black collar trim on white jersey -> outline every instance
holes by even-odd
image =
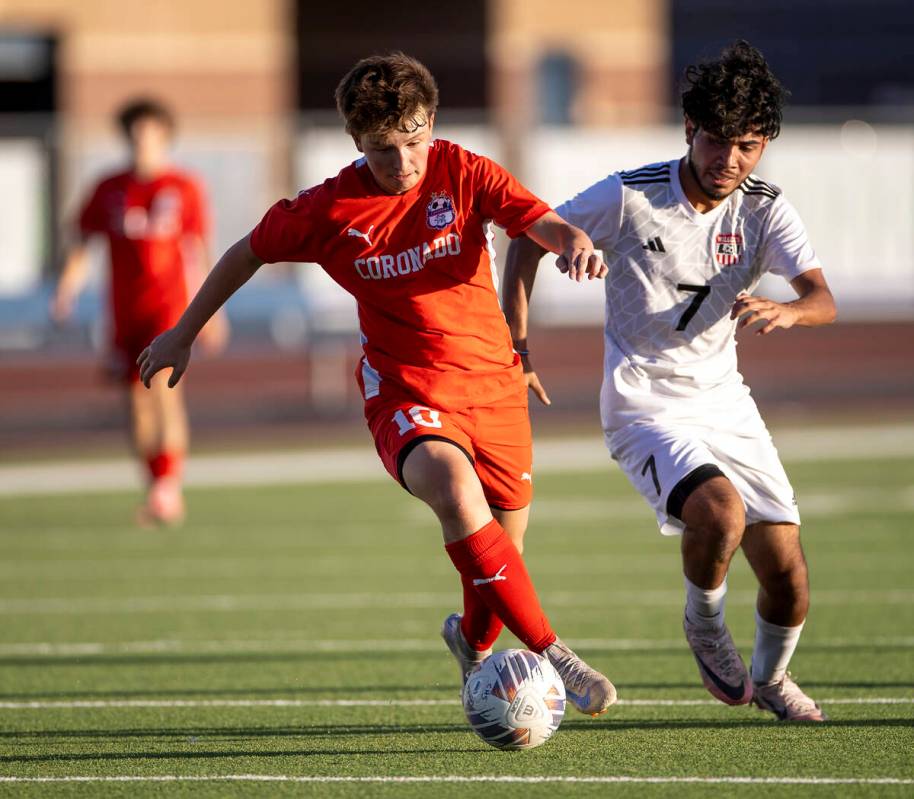
[[[758,194],[766,196],[772,199],[776,199],[780,195],[780,190],[756,178],[749,176],[745,180],[738,188],[746,194]]]

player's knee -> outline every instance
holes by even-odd
[[[456,520],[463,518],[475,510],[479,503],[478,491],[467,481],[452,477],[440,482],[430,491],[427,502],[441,519]]]
[[[722,498],[717,501],[713,500],[705,502],[700,513],[690,513],[687,528],[695,538],[699,540],[704,548],[714,551],[718,559],[724,560],[729,558],[740,545],[746,526],[745,513],[742,503],[728,498]]]
[[[407,488],[430,506],[442,522],[458,521],[470,515],[477,515],[481,507],[488,515],[488,508],[477,476],[463,454],[455,448],[448,446],[428,446],[422,445],[408,457],[402,472]]]

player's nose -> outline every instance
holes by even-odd
[[[392,165],[397,169],[398,173],[403,173],[405,167],[408,162],[408,151],[401,149],[396,149],[392,155]]]

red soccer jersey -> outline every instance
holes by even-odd
[[[189,235],[205,236],[208,230],[207,213],[200,184],[188,175],[172,170],[147,181],[140,180],[131,172],[116,174],[100,182],[80,214],[79,225],[83,234],[103,233],[109,241],[111,265],[111,302],[116,337],[128,334],[136,325],[147,326],[151,322],[159,322],[163,328],[171,325],[187,304],[187,296],[182,239]]]
[[[364,354],[362,373],[366,400],[383,393],[383,381],[394,381],[422,403],[443,410],[489,404],[517,392],[522,384],[521,370],[497,296],[489,220],[495,222],[516,238],[550,208],[520,185],[507,171],[488,159],[466,151],[453,143],[437,140],[430,146],[427,171],[419,185],[404,194],[390,195],[380,192],[363,158],[344,169],[335,177],[273,206],[250,235],[253,252],[265,262],[290,261],[319,263],[331,278],[357,299]]]

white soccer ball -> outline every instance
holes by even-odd
[[[499,749],[514,750],[534,748],[546,742],[557,730],[564,715],[566,698],[563,682],[551,664],[546,658],[527,650],[511,649],[494,653],[470,674],[463,692],[463,704],[468,721],[476,733],[487,743]]]

